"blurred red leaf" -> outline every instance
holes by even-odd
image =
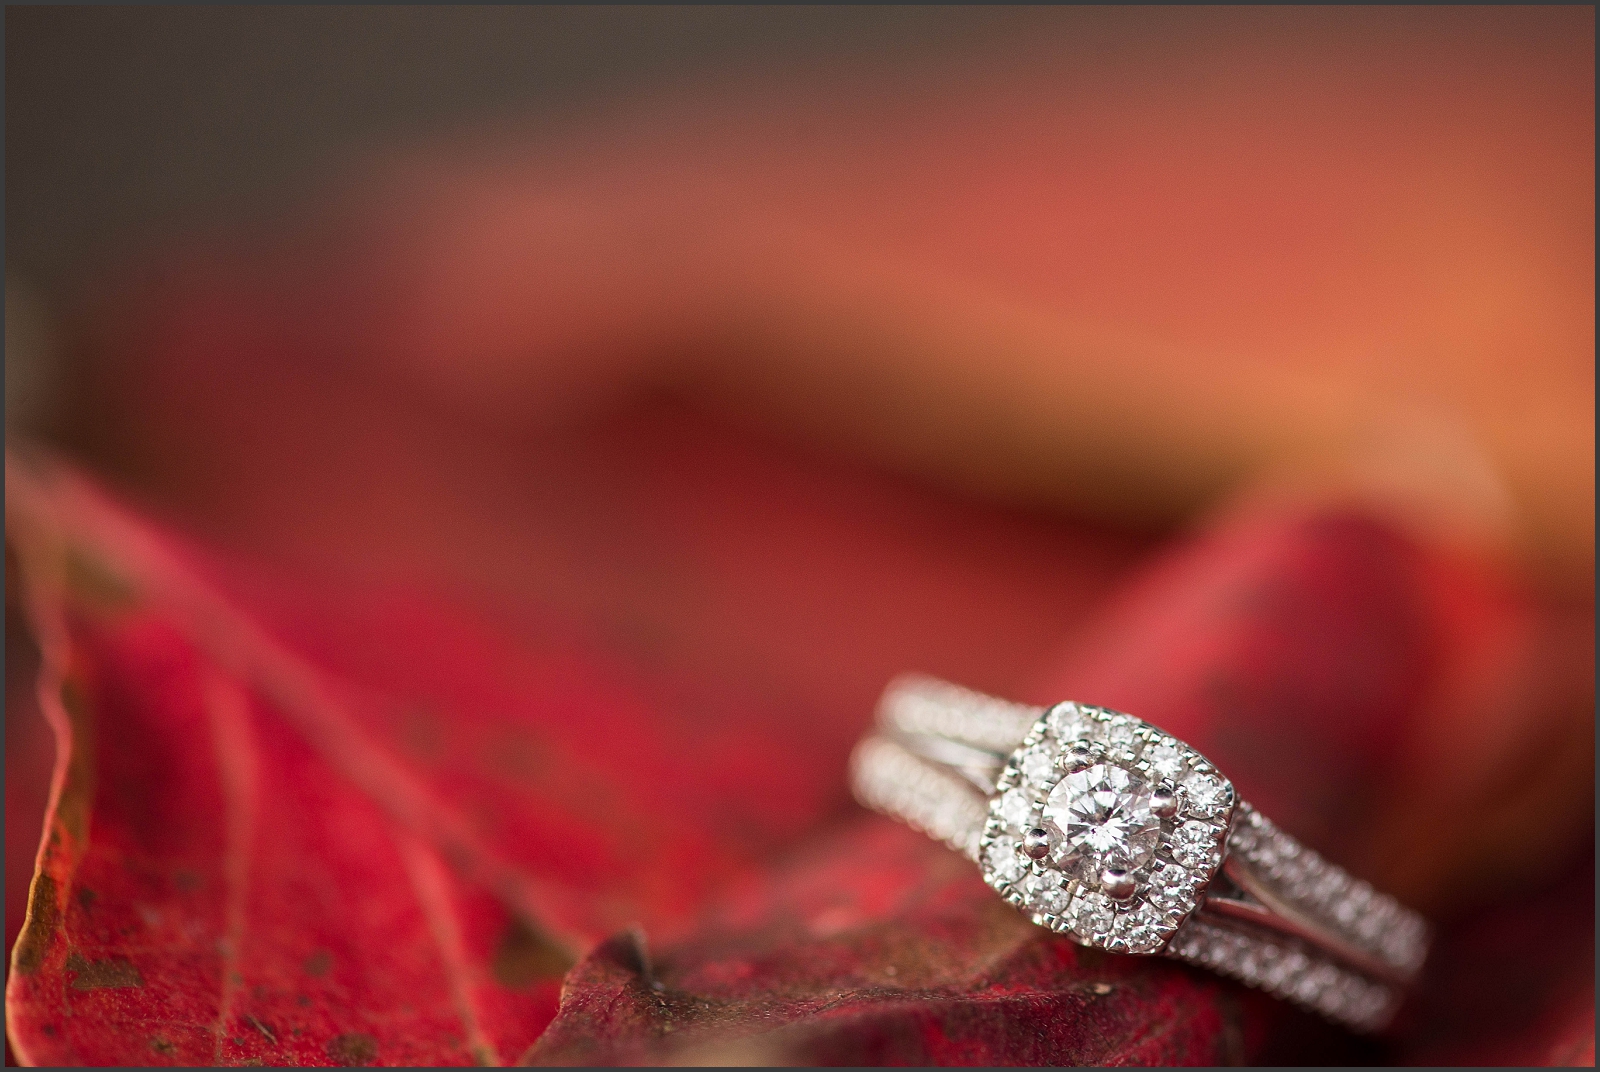
[[[1534,877],[1514,898],[1485,907],[1451,924],[1440,936],[1428,967],[1422,993],[1399,1054],[1404,1063],[1420,1065],[1578,1066],[1595,1064],[1594,856],[1580,856],[1562,873]]]
[[[1104,956],[1032,927],[994,900],[969,864],[909,833],[873,823],[836,834],[789,867],[720,902],[688,939],[651,948],[637,935],[617,937],[596,951],[569,976],[559,1016],[528,1056],[535,1063],[1009,1064],[1217,1064],[1275,1058],[1370,1058],[1376,1054],[1288,1009],[1180,965]],[[1464,606],[1510,614],[1485,578],[1455,577],[1463,604],[1440,603],[1430,581],[1431,556],[1354,512],[1331,512],[1230,525],[1168,556],[1102,614],[1097,628],[1031,690],[1039,701],[1062,695],[1091,696],[1136,711],[1194,741],[1238,777],[1245,795],[1279,811],[1285,824],[1348,863],[1391,817],[1375,806],[1416,758],[1407,748],[1426,703],[1452,667]],[[1421,850],[1436,874],[1449,850]]]
[[[43,1063],[445,1062],[701,1060],[1172,1063],[1373,1054],[1288,1008],[1181,965],[1098,956],[1030,927],[990,898],[969,864],[883,820],[844,825],[843,759],[867,706],[790,702],[705,673],[666,673],[616,656],[556,623],[487,624],[417,596],[320,594],[230,566],[130,517],[78,479],[53,468],[8,470],[8,520],[43,658],[40,702],[58,730],[57,793],[7,996],[10,1033],[24,1060]],[[1391,818],[1369,804],[1418,772],[1428,708],[1468,652],[1522,647],[1526,634],[1494,626],[1518,616],[1482,578],[1438,582],[1439,563],[1380,525],[1339,512],[1230,525],[1165,559],[1021,693],[1045,700],[1065,690],[1128,706],[1195,739],[1292,827],[1349,864]],[[1435,880],[1449,861],[1450,832],[1420,855]],[[1582,1024],[1553,1033],[1549,1052],[1581,1050]]]
[[[602,646],[522,615],[512,630],[492,628],[417,596],[324,594],[230,567],[129,516],[74,476],[13,467],[7,502],[46,667],[38,694],[57,725],[58,761],[79,773],[54,802],[32,919],[19,941],[9,990],[12,1036],[27,1061],[111,1063],[249,1060],[427,1062],[509,1059],[528,1045],[554,1011],[555,982],[579,949],[629,923],[668,936],[715,887],[777,851],[845,801],[843,762],[868,705],[817,708],[769,692],[621,663]],[[1085,545],[1079,575],[1116,561]],[[74,699],[75,725],[61,702],[64,684]]]

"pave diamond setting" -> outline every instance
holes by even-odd
[[[1067,702],[1044,711],[1012,754],[998,780],[977,853],[987,883],[1038,923],[1086,945],[1122,953],[1160,952],[1197,907],[1206,885],[1218,871],[1236,799],[1232,785],[1207,759],[1183,742],[1138,719],[1101,708]],[[1035,861],[1022,853],[1023,836],[1036,827],[1049,836],[1050,853]],[[1158,786],[1177,797],[1179,808],[1158,814],[1152,799]],[[1134,892],[1102,885],[1107,874],[1131,874]]]
[[[852,755],[852,784],[860,802],[907,822],[976,861],[989,884],[1024,914],[1079,943],[1121,953],[1158,954],[1202,965],[1362,1031],[1381,1029],[1421,970],[1432,932],[1426,920],[1301,844],[1238,798],[1231,783],[1189,745],[1127,715],[1070,702],[1043,709],[987,697],[945,682],[912,675],[892,683],[879,708],[880,733],[864,737]]]

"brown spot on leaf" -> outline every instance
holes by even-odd
[[[520,919],[514,919],[500,937],[492,962],[493,976],[500,984],[513,989],[527,987],[541,980],[564,975],[573,965],[567,953],[539,934]]]
[[[347,1033],[336,1036],[326,1044],[325,1051],[335,1063],[345,1066],[364,1066],[372,1063],[377,1053],[376,1040],[370,1035],[362,1033]]]
[[[107,988],[142,988],[145,983],[138,969],[126,958],[115,957],[94,961],[87,960],[74,951],[68,958],[65,969],[75,974],[70,986],[80,990]]]
[[[81,887],[76,890],[75,897],[80,907],[85,911],[91,910],[98,896],[94,890],[86,887]]]
[[[57,896],[57,885],[53,877],[45,873],[37,873],[34,879],[30,892],[26,923],[15,944],[13,958],[14,969],[20,974],[27,975],[34,973],[41,966],[50,938],[59,930],[60,912]]]
[[[138,603],[138,592],[134,585],[95,553],[78,544],[72,544],[65,550],[65,581],[70,593],[92,610],[117,611],[130,609]]]
[[[328,974],[332,966],[332,956],[330,952],[324,949],[318,949],[307,956],[302,965],[303,971],[310,976],[319,978]]]
[[[157,1035],[152,1037],[150,1041],[151,1050],[163,1056],[172,1056],[176,1049],[173,1043],[161,1036]]]

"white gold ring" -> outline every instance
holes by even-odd
[[[891,683],[880,702],[877,731],[859,743],[852,757],[852,782],[857,799],[950,845],[979,864],[986,883],[1035,922],[1087,946],[1116,953],[1167,956],[1199,964],[1365,1032],[1386,1026],[1426,958],[1430,927],[1422,917],[1299,844],[1240,799],[1227,778],[1188,744],[1130,715],[1069,701],[1043,708],[1006,702],[930,678],[910,675]]]

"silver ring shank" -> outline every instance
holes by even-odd
[[[1241,801],[1236,809],[1221,873],[1208,890],[1202,907],[1177,930],[1163,954],[1199,964],[1362,1030],[1376,1030],[1388,1022],[1425,958],[1429,930],[1423,918],[1308,850]],[[906,677],[890,685],[879,707],[879,732],[860,743],[852,759],[853,787],[862,804],[900,819],[975,859],[987,812],[987,798],[1005,761],[1043,712],[1042,708],[1007,702],[927,677]]]

